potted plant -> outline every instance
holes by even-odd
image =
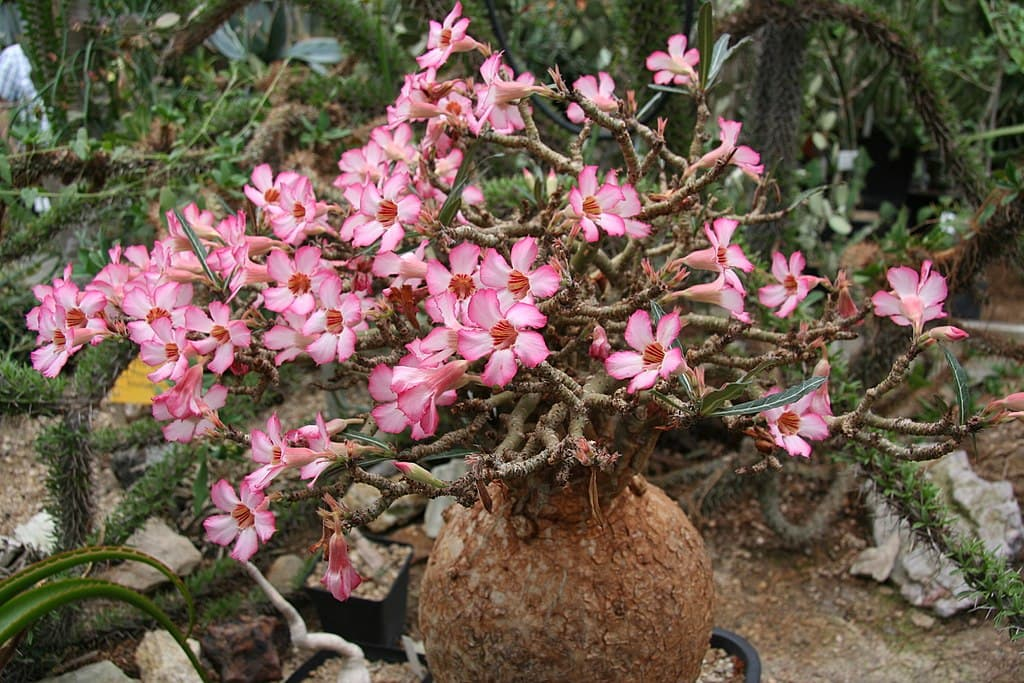
[[[66,277],[36,291],[41,303],[27,319],[41,342],[32,359],[43,374],[53,377],[81,345],[119,336],[136,342],[154,380],[174,382],[152,405],[168,439],[226,438],[251,448],[254,469],[236,484],[220,479],[210,493],[221,513],[204,521],[208,537],[245,562],[275,533],[274,507],[322,496],[323,586],[341,601],[362,581],[349,558],[345,532],[371,521],[402,495],[453,496],[459,501],[435,546],[422,585],[420,621],[432,673],[438,680],[693,680],[710,639],[713,592],[710,562],[699,535],[676,504],[642,478],[647,459],[663,430],[694,429],[708,419],[753,437],[765,459],[750,471],[782,467],[775,453],[810,458],[813,442],[854,443],[906,460],[938,457],[993,420],[1020,409],[1014,396],[970,417],[961,368],[950,351],[960,408],[930,422],[888,417],[876,411],[879,399],[906,381],[917,358],[965,335],[952,326],[924,327],[944,316],[945,281],[930,265],[893,268],[868,302],[843,273],[807,275],[802,253],[776,251],[770,263],[752,263],[741,248],[743,231],[783,216],[746,197],[764,171],[757,152],[739,143],[741,123],[719,118],[714,141],[707,93],[728,53],[727,41],[713,42],[707,5],[697,51],[676,35],[646,61],[655,82],[693,98],[697,121],[689,151],[667,147],[664,119],[651,128],[637,121],[635,96],[617,92],[608,74],[585,75],[569,85],[553,69],[549,85],[508,71],[499,55],[472,38],[458,3],[443,21],[432,22],[425,52],[368,144],[341,155],[338,202],[326,201],[310,177],[260,164],[244,189],[257,219],[242,209],[221,218],[191,205],[167,215],[167,233],[153,246],[111,250],[111,262],[83,289]],[[334,368],[334,388],[364,385],[375,404],[367,413],[318,416],[315,423],[286,430],[276,415],[251,431],[225,422],[218,413],[233,393],[256,393],[279,378],[279,365],[310,362]],[[909,332],[885,379],[834,412],[830,400],[830,344],[856,337],[856,326],[872,312]],[[477,183],[491,149],[551,171],[526,175],[530,200],[498,213]],[[563,144],[541,138],[531,116],[531,95],[562,103],[583,131]],[[465,457],[469,472],[453,481],[439,480],[420,464],[455,455]],[[352,481],[374,486],[381,496],[361,509],[348,509],[335,499]],[[479,77],[447,77],[447,62],[458,53],[481,53]],[[587,141],[600,129],[610,131],[618,156],[600,169]],[[382,459],[392,459],[405,477],[396,481],[369,469]],[[723,178],[736,170],[750,185],[730,195]],[[288,487],[278,475],[296,470],[309,486]]]

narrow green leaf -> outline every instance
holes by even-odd
[[[788,388],[781,392],[740,404],[711,413],[714,416],[732,416],[757,413],[791,404],[822,385],[827,381],[827,377],[815,376],[803,381],[799,384]]]
[[[722,34],[715,42],[710,61],[711,62],[708,72],[706,88],[709,89],[713,86],[725,63],[737,49],[747,43],[751,38],[745,37],[732,46],[729,46],[730,34]],[[704,60],[703,53],[700,59]]]
[[[965,370],[955,356],[951,353],[947,347],[941,346],[953,374],[954,382],[954,388],[959,411],[959,416],[958,420],[959,424],[963,424],[970,404],[968,377]]]
[[[154,619],[169,632],[182,649],[204,681],[209,681],[207,673],[187,644],[186,636],[180,631],[167,614],[147,597],[133,590],[108,581],[80,578],[62,578],[21,592],[12,599],[4,603],[0,612],[0,645],[4,644],[44,615],[70,603],[88,599],[103,598],[121,601],[136,607]]]
[[[357,432],[343,431],[339,435],[351,440],[357,441],[378,447],[385,451],[390,453],[394,452],[394,448],[393,444],[383,440]]]
[[[655,84],[648,84],[647,87],[653,90],[674,94],[692,95],[690,91],[684,88],[678,87]]]
[[[174,214],[182,227],[193,251],[199,261],[204,272],[215,288],[219,289],[223,289],[223,283],[218,276],[214,274],[207,261],[207,253],[205,249],[189,223],[178,209],[174,208]]]
[[[448,227],[461,207],[463,190],[469,182],[472,163],[472,156],[475,146],[471,145],[466,148],[463,159],[452,185],[451,190],[440,210],[438,216],[438,220],[443,226]]]
[[[208,469],[207,460],[204,452],[200,457],[199,464],[193,484],[193,513],[197,516],[201,513],[209,496]]]
[[[714,50],[714,22],[712,2],[705,2],[699,10],[697,43],[699,47],[700,59],[698,66],[698,72],[701,89],[706,89]]]
[[[20,593],[47,578],[55,574],[80,565],[99,562],[126,560],[141,562],[158,570],[171,581],[183,596],[189,620],[189,632],[193,628],[195,621],[195,610],[191,594],[183,582],[174,571],[158,560],[133,548],[121,546],[95,546],[77,549],[57,554],[33,564],[12,575],[0,583],[0,614],[6,608],[6,604]]]
[[[737,382],[728,383],[722,387],[709,393],[701,399],[700,408],[700,414],[712,414],[723,405],[726,401],[730,401],[744,394],[750,386],[751,381],[735,381]]]

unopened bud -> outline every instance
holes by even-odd
[[[403,461],[396,461],[392,464],[406,477],[417,482],[438,488],[443,488],[447,486],[447,482],[443,481],[432,475],[429,471],[417,464]]]
[[[967,332],[955,326],[941,326],[930,329],[919,338],[919,344],[925,344],[934,341],[941,341],[954,342],[962,340],[970,336]]]
[[[599,360],[603,360],[607,359],[611,352],[610,344],[608,340],[606,332],[601,325],[596,325],[591,336],[593,340],[589,350],[589,355],[594,358]]]

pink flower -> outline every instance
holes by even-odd
[[[321,578],[321,583],[338,601],[346,601],[362,581],[358,573],[353,567],[349,558],[347,545],[343,535],[340,531],[334,531],[324,549],[324,559],[329,563],[325,575]]]
[[[397,126],[392,130],[385,126],[380,126],[371,131],[371,140],[380,146],[387,159],[402,164],[407,168],[414,165],[418,156],[417,150],[411,143],[413,135],[413,128],[407,124],[402,124]]]
[[[343,296],[341,292],[342,284],[340,278],[332,277],[325,280],[320,289],[321,299],[324,307],[313,311],[302,329],[303,335],[318,338],[305,349],[318,365],[330,362],[343,362],[352,356],[355,350],[357,328],[366,329],[367,325],[363,322],[361,301],[356,294],[349,292]]]
[[[812,392],[795,403],[772,409],[763,413],[776,444],[787,451],[790,455],[808,457],[811,452],[811,445],[804,439],[822,440],[828,437],[828,428],[823,418],[815,412],[812,405],[816,399]],[[767,393],[767,395],[778,393],[780,389],[776,388]]]
[[[69,358],[85,344],[99,335],[105,335],[106,331],[100,331],[88,328],[69,327],[64,309],[57,305],[54,309],[43,309],[36,318],[39,334],[36,343],[45,344],[31,352],[31,360],[33,367],[47,378],[56,377]]]
[[[174,328],[169,318],[158,318],[150,325],[154,335],[140,345],[140,356],[145,363],[158,368],[147,375],[148,379],[155,383],[165,380],[180,381],[189,366],[189,356],[194,355],[192,347],[186,336],[187,330],[183,327]]]
[[[1016,418],[1024,418],[1024,392],[1014,392],[1001,399],[991,401],[985,408],[985,413],[997,413],[992,417],[993,421],[998,422]]]
[[[627,233],[626,219],[635,215],[640,209],[638,199],[635,207],[631,201],[627,201],[626,188],[633,189],[629,186],[621,186],[608,182],[598,187],[597,166],[585,166],[578,177],[578,186],[570,190],[569,201],[571,211],[579,220],[579,224],[588,243],[599,240],[599,228],[609,235],[620,236]]]
[[[263,337],[263,344],[269,349],[279,351],[275,358],[275,364],[280,365],[285,362],[293,360],[306,351],[310,344],[316,341],[317,337],[304,335],[302,331],[308,319],[308,315],[300,315],[286,310],[282,315],[284,324],[277,324],[265,333]]]
[[[545,361],[550,353],[541,334],[531,330],[545,326],[547,319],[535,306],[523,302],[515,303],[505,311],[501,310],[496,290],[485,289],[475,294],[469,303],[468,316],[472,324],[477,325],[479,329],[464,328],[459,334],[459,353],[468,360],[473,361],[489,354],[489,359],[481,378],[488,385],[504,386],[514,378],[518,371],[517,360],[530,369]]]
[[[924,333],[919,340],[923,343],[927,343],[937,341],[957,342],[970,337],[967,332],[955,326],[939,326],[931,329]]]
[[[193,365],[184,374],[181,380],[171,389],[153,398],[152,416],[158,421],[171,420],[163,429],[165,440],[185,443],[210,432],[222,425],[216,412],[226,404],[227,388],[218,384],[213,384],[204,396],[202,392],[203,369],[201,365]]]
[[[781,252],[773,252],[771,272],[780,284],[767,285],[759,289],[758,298],[761,304],[770,307],[779,307],[775,314],[780,318],[786,318],[795,310],[797,306],[822,279],[818,277],[801,275],[806,263],[801,251],[792,252],[787,265],[786,259]]]
[[[417,286],[426,278],[428,266],[424,258],[428,241],[424,239],[414,251],[404,253],[400,255],[392,251],[378,253],[374,258],[372,264],[372,274],[378,277],[394,277],[391,283],[391,287],[399,287],[405,284]]]
[[[750,315],[745,312],[745,293],[734,273],[726,269],[713,281],[692,286],[678,293],[688,299],[718,306],[728,310],[733,318],[745,323],[751,323]]]
[[[269,164],[263,164],[256,167],[253,171],[251,178],[253,185],[247,185],[243,188],[246,195],[256,206],[264,210],[280,209],[281,189],[282,185],[288,184],[296,180],[300,176],[293,172],[282,172],[274,179],[272,170]]]
[[[313,311],[316,306],[314,294],[328,277],[335,277],[321,257],[321,249],[311,246],[299,247],[295,253],[294,262],[284,251],[278,250],[272,251],[267,258],[267,267],[270,277],[280,285],[266,289],[263,294],[266,306],[269,310],[282,313],[288,311],[301,315],[306,315]]]
[[[471,51],[475,49],[486,51],[486,47],[470,37],[466,33],[471,20],[462,17],[462,7],[461,2],[456,2],[451,12],[447,15],[442,23],[430,20],[427,44],[427,51],[416,59],[421,69],[432,68],[437,68],[445,64],[452,53]]]
[[[226,479],[221,479],[211,487],[211,499],[216,507],[228,514],[210,516],[203,522],[209,540],[224,547],[235,540],[235,546],[230,554],[232,558],[245,563],[255,554],[259,542],[267,542],[276,530],[275,515],[268,509],[269,501],[261,491],[253,490],[245,480],[239,486],[239,497]]]
[[[592,75],[585,75],[576,80],[573,84],[574,89],[582,96],[592,101],[599,110],[606,112],[613,112],[618,110],[618,101],[614,94],[615,83],[609,74],[605,72],[599,72],[597,79]],[[581,125],[586,118],[584,111],[577,103],[573,102],[568,106],[566,114],[570,121]]]
[[[325,228],[323,216],[326,210],[326,205],[316,200],[310,179],[304,176],[298,175],[289,182],[281,184],[278,206],[268,205],[267,209],[274,234],[282,240],[291,245],[299,244],[309,235],[323,232]]]
[[[920,273],[909,267],[894,267],[887,270],[887,279],[892,288],[890,292],[878,291],[872,298],[875,315],[891,317],[894,323],[901,326],[913,326],[915,336],[920,336],[925,322],[947,316],[942,307],[948,292],[946,281],[942,275],[931,271],[932,263],[926,260],[922,265]]]
[[[502,53],[499,52],[488,58],[479,69],[484,83],[477,87],[477,104],[475,112],[477,119],[489,121],[493,130],[499,133],[508,134],[526,127],[515,103],[537,93],[546,91],[544,87],[536,86],[532,74],[524,73],[515,79],[511,68],[502,62]]]
[[[302,466],[311,461],[317,455],[312,449],[289,446],[282,437],[280,420],[275,412],[268,420],[266,433],[255,428],[251,433],[252,455],[254,461],[264,465],[245,477],[245,481],[252,489],[261,491],[266,488],[275,477],[288,466]]]
[[[122,309],[133,320],[127,324],[132,341],[138,345],[154,336],[154,332],[150,326],[153,321],[159,318],[168,318],[175,328],[184,327],[186,306],[191,303],[193,292],[192,285],[170,282],[163,282],[159,284],[142,284],[135,286],[127,285],[122,303]]]
[[[668,53],[658,50],[647,57],[646,64],[647,69],[655,72],[654,77],[654,83],[662,85],[672,83],[676,85],[688,85],[697,81],[697,74],[695,70],[700,58],[697,48],[686,50],[687,44],[687,37],[682,34],[675,34],[668,39]]]
[[[713,227],[705,223],[704,230],[705,234],[710,244],[708,248],[703,249],[692,252],[683,258],[682,262],[692,268],[722,273],[729,268],[736,268],[749,273],[754,269],[754,265],[747,259],[740,246],[730,244],[731,238],[738,226],[738,221],[725,218],[718,218],[713,223]]]
[[[749,147],[736,145],[742,126],[741,122],[724,120],[721,116],[718,120],[720,130],[719,135],[721,144],[716,148],[703,156],[686,170],[685,176],[690,176],[699,168],[711,168],[723,158],[729,158],[728,163],[736,166],[747,175],[757,180],[763,172],[764,168],[760,161],[760,157],[758,153]]]
[[[407,365],[400,365],[393,368],[390,388],[396,397],[397,407],[407,417],[407,424],[414,426],[413,433],[417,433],[417,425],[423,437],[435,434],[439,420],[437,405],[448,405],[456,399],[454,391],[469,382],[465,376],[469,363],[465,360],[457,360],[435,367],[415,367]]]
[[[196,307],[191,307],[185,311],[186,327],[190,330],[208,335],[206,338],[193,341],[192,346],[199,353],[203,355],[213,354],[213,358],[207,365],[208,370],[220,375],[228,370],[234,362],[236,348],[248,348],[251,343],[251,333],[244,320],[230,320],[231,310],[227,305],[218,301],[212,301],[208,306],[209,314]]]
[[[333,186],[343,189],[353,185],[361,186],[367,183],[377,184],[389,171],[389,161],[379,144],[372,140],[363,147],[351,149],[343,153],[338,163],[341,174],[333,181]]]
[[[538,253],[538,246],[535,238],[529,236],[518,240],[511,250],[511,266],[499,252],[490,248],[486,251],[480,271],[480,279],[485,286],[507,290],[516,301],[523,300],[527,297],[547,297],[553,295],[558,289],[561,279],[557,271],[551,265],[544,265],[534,270],[532,267]]]
[[[448,255],[449,268],[436,259],[431,259],[427,265],[426,282],[431,295],[437,296],[445,291],[450,291],[460,302],[469,299],[481,286],[479,270],[480,248],[469,242],[463,242],[451,249]]]
[[[637,310],[630,316],[625,333],[626,342],[636,351],[616,351],[605,359],[605,367],[608,374],[617,379],[631,379],[627,389],[629,393],[651,388],[659,377],[667,378],[685,364],[680,348],[672,346],[683,326],[677,312],[673,312],[664,316],[659,320],[656,334],[652,330],[652,324],[648,313],[643,310]]]
[[[406,173],[400,172],[391,176],[379,187],[375,184],[366,184],[363,188],[355,213],[345,220],[341,230],[341,239],[352,242],[355,247],[365,247],[380,239],[379,252],[393,251],[405,237],[405,229],[415,224],[418,219],[421,205],[419,198],[408,192],[409,178]]]

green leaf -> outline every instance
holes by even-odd
[[[133,590],[108,581],[80,578],[61,578],[20,592],[11,599],[0,604],[0,644],[3,644],[23,631],[42,616],[70,603],[88,599],[103,598],[121,601],[136,607],[154,619],[173,636],[204,681],[209,680],[206,672],[187,643],[185,634],[180,631],[167,614],[147,597]]]
[[[731,47],[729,46],[730,34],[723,34],[716,40],[711,54],[710,65],[708,71],[706,88],[711,88],[714,84],[721,71],[722,67],[735,51],[749,41],[750,37],[745,37]],[[702,53],[701,59],[703,64],[704,58]]]
[[[199,464],[193,484],[192,488],[193,496],[193,511],[196,516],[200,515],[209,497],[208,466],[205,452],[200,455]]]
[[[740,404],[711,413],[714,416],[731,416],[757,413],[791,404],[822,385],[827,381],[827,377],[815,376],[803,381],[799,384],[788,388],[781,392]]]
[[[462,193],[470,178],[472,156],[475,146],[471,145],[466,148],[463,159],[452,185],[451,190],[440,210],[438,216],[438,220],[444,227],[448,227],[461,207],[462,199]]]
[[[959,424],[963,424],[970,404],[968,377],[966,371],[954,355],[943,344],[942,349],[944,354],[953,374],[955,394],[959,410]]]
[[[189,620],[189,632],[195,625],[195,610],[191,594],[182,581],[170,568],[155,558],[132,548],[120,546],[94,546],[64,552],[32,564],[0,582],[0,614],[6,609],[6,604],[20,593],[51,576],[79,565],[118,560],[127,560],[141,562],[158,570],[172,582],[184,598]]]
[[[214,274],[207,261],[207,252],[187,220],[179,210],[175,207],[174,214],[186,235],[192,249],[198,260],[204,272],[215,288],[220,290],[224,288],[224,284],[216,274]]]
[[[84,126],[77,129],[75,138],[70,144],[71,151],[82,160],[88,159],[90,150],[89,139],[88,132]]]
[[[8,158],[6,154],[0,154],[0,177],[5,183],[9,185],[13,183],[12,176],[12,170]]]
[[[388,442],[359,432],[343,431],[339,435],[348,439],[375,446],[389,453],[394,453],[394,445]]]
[[[738,381],[725,384],[722,388],[710,392],[701,399],[699,412],[704,415],[708,414],[712,414],[723,405],[726,401],[730,401],[744,394],[750,386],[751,381]]]
[[[343,55],[340,44],[335,38],[309,38],[293,44],[285,53],[285,57],[303,61],[309,64],[335,64],[342,61]]]
[[[658,91],[675,94],[691,95],[691,92],[685,88],[670,86],[655,84],[648,84],[648,88]]]
[[[698,67],[699,82],[702,89],[706,89],[710,72],[712,59],[708,56],[714,54],[714,22],[712,2],[705,2],[699,9],[697,42],[699,47],[700,59]]]

